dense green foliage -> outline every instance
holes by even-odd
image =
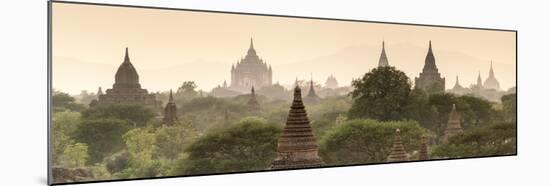
[[[278,136],[281,131],[279,127],[267,123],[264,119],[253,117],[249,117],[243,119],[236,125],[226,129],[212,132],[200,138],[192,144],[186,150],[187,156],[177,163],[173,170],[173,175],[203,174],[213,173],[243,171],[262,170],[267,168],[275,157],[275,152]]]
[[[82,112],[82,118],[87,120],[104,119],[116,119],[125,121],[135,127],[141,127],[146,125],[149,120],[155,116],[155,113],[150,109],[144,107],[140,105],[122,104],[110,104],[112,105],[101,106],[97,106],[86,110]]]
[[[52,97],[52,107],[54,111],[55,112],[68,110],[73,111],[81,111],[85,109],[85,106],[81,104],[76,103],[74,98],[67,94],[62,92],[59,92],[55,91]]]
[[[440,145],[433,149],[432,154],[433,158],[450,158],[473,157],[482,156],[505,155],[514,154],[517,152],[516,143],[516,127],[515,123],[505,123],[501,124],[494,124],[486,126],[474,128],[466,131],[464,134],[457,135],[450,138],[448,143]]]
[[[112,153],[122,150],[124,147],[124,142],[122,138],[122,135],[132,128],[130,124],[124,120],[116,119],[98,119],[94,120],[83,120],[79,125],[75,133],[75,140],[79,142],[88,144],[89,159],[89,163],[94,163],[99,162],[106,156]]]
[[[516,114],[517,108],[517,98],[516,94],[511,94],[507,95],[503,95],[501,99],[503,107],[503,112],[504,118],[503,118],[505,122],[510,122],[515,123],[517,120],[517,112]]]
[[[370,118],[384,121],[393,120],[399,120],[403,118],[403,107],[407,104],[411,85],[408,78],[404,72],[398,70],[393,67],[379,67],[365,74],[361,79],[355,80],[351,84],[356,88],[351,94],[354,100],[351,108],[348,114],[349,118]]]
[[[413,121],[398,121],[382,122],[374,120],[351,120],[337,127],[322,138],[320,148],[320,154],[325,162],[331,165],[354,164],[385,162],[392,146],[392,142],[394,138],[395,130],[399,128],[401,131],[401,139],[406,150],[410,152],[417,150],[421,134],[427,134],[429,133]]]

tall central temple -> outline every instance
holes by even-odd
[[[269,86],[272,85],[272,68],[262,59],[258,56],[254,47],[252,37],[250,41],[250,46],[246,56],[238,61],[236,65],[232,65],[231,72],[231,84],[229,88],[241,92],[247,92],[253,87],[260,89],[265,86]]]
[[[428,92],[429,93],[440,92],[444,92],[445,88],[445,78],[441,77],[437,67],[436,64],[435,58],[432,49],[432,45],[430,40],[429,45],[429,47],[427,55],[425,59],[425,63],[422,71],[419,75],[419,77],[415,78],[415,87],[423,90]]]
[[[115,75],[115,83],[113,84],[113,88],[105,90],[105,94],[98,95],[98,99],[91,102],[89,106],[102,105],[113,104],[117,103],[130,104],[138,104],[146,106],[153,108],[160,108],[160,102],[156,100],[156,95],[148,93],[147,89],[142,89],[139,80],[139,76],[136,70],[130,60],[128,52],[128,48],[126,48],[124,60],[122,64],[119,67]]]

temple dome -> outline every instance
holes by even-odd
[[[140,88],[139,79],[138,73],[130,61],[129,55],[128,52],[128,48],[126,48],[126,50],[125,57],[123,62],[119,67],[116,73],[115,78],[115,82],[114,87],[129,88]]]

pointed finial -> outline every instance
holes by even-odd
[[[126,47],[125,52],[125,57],[124,61],[127,62],[129,62],[130,58],[129,60],[129,56],[128,47]]]
[[[384,39],[382,43],[383,47],[383,51],[385,47],[385,41]]]
[[[432,43],[430,39],[429,42],[429,52],[432,52]]]
[[[174,102],[173,97],[172,89],[170,89],[169,99],[169,103],[173,103]]]
[[[250,47],[251,49],[254,48],[253,43],[253,38],[251,36],[250,43]]]

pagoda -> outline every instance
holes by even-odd
[[[313,81],[311,80],[308,94],[304,99],[304,103],[309,104],[318,104],[320,103],[320,99],[318,95],[316,93],[314,89]]]
[[[408,161],[408,156],[401,141],[400,133],[400,129],[396,129],[394,138],[390,154],[389,155],[387,158],[388,163],[389,162]]]
[[[429,47],[427,55],[425,59],[425,63],[422,71],[419,76],[415,78],[415,87],[421,89],[430,93],[444,92],[445,88],[445,78],[441,77],[437,67],[434,55],[432,49],[432,45],[430,40]]]
[[[485,81],[483,85],[484,89],[487,89],[500,90],[500,87],[499,83],[494,74],[492,62],[491,60],[491,64],[488,78]]]
[[[447,142],[449,138],[455,135],[463,133],[463,130],[460,123],[460,116],[456,110],[456,108],[455,104],[453,104],[452,111],[450,112],[448,121],[447,126],[445,130],[442,138],[442,142]]]
[[[247,103],[249,110],[253,112],[257,112],[260,108],[260,106],[257,100],[255,93],[254,87],[252,85],[250,98]]]
[[[318,146],[314,135],[304,106],[302,102],[301,90],[299,86],[296,86],[294,90],[294,98],[288,115],[286,124],[281,135],[278,140],[277,151],[277,156],[272,163],[270,169],[290,169],[314,167],[320,167],[324,165],[324,163],[318,154]]]
[[[170,90],[169,99],[164,109],[164,114],[163,123],[168,125],[172,125],[176,123],[178,119],[177,118],[177,108],[173,98],[172,90]]]
[[[428,153],[428,146],[427,137],[424,135],[421,136],[421,137],[419,149],[419,155],[418,159],[421,160],[428,160],[430,159]]]

